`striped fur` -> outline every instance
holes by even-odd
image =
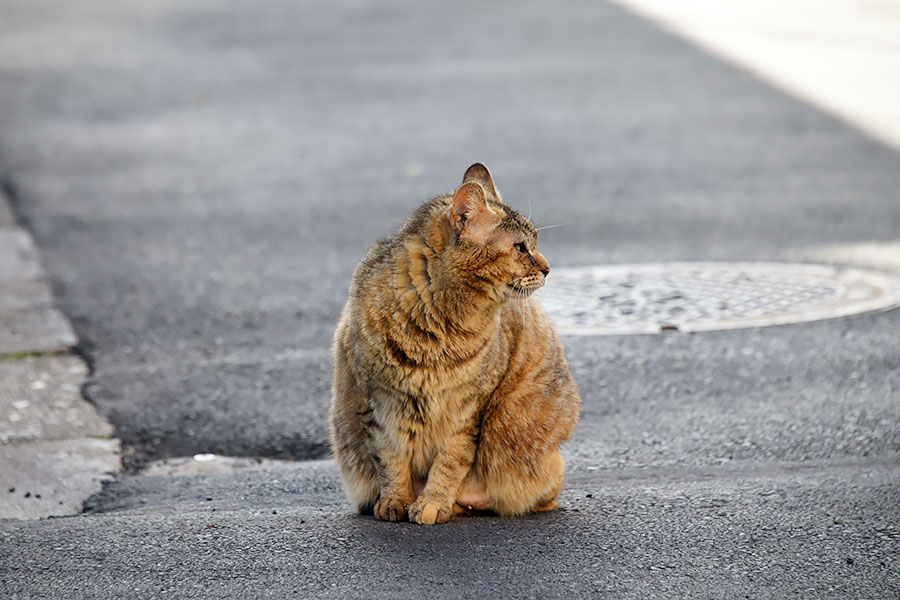
[[[404,520],[427,524],[442,522],[470,509],[492,510],[504,516],[555,508],[565,472],[558,445],[569,437],[578,417],[580,399],[561,345],[551,323],[531,293],[542,286],[550,266],[538,250],[535,226],[501,200],[487,169],[478,162],[468,169],[457,192],[424,202],[395,234],[374,244],[358,267],[333,341],[334,375],[330,420],[332,446],[349,496],[359,511],[386,520]]]

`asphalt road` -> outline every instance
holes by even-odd
[[[900,586],[900,311],[811,324],[709,334],[567,338],[565,342],[584,400],[582,420],[567,451],[571,473],[559,512],[520,519],[474,518],[435,528],[379,523],[351,514],[327,459],[326,432],[330,337],[354,267],[368,245],[394,228],[421,200],[454,188],[466,166],[477,159],[489,165],[506,200],[553,228],[542,232],[542,251],[553,266],[667,260],[793,260],[811,248],[864,241],[896,241],[900,225],[900,156],[845,125],[605,2],[450,4],[150,2],[2,0],[0,27],[0,173],[18,216],[34,234],[63,310],[72,321],[94,371],[86,395],[115,426],[133,470],[153,459],[207,452],[305,461],[204,476],[124,475],[87,503],[87,514],[64,519],[0,523],[0,597],[574,597],[898,597]]]

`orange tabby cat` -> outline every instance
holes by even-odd
[[[427,524],[442,523],[471,508],[512,515],[555,508],[564,477],[564,463],[558,448],[568,438],[578,418],[580,398],[561,345],[551,323],[531,293],[543,286],[550,266],[536,248],[537,232],[531,222],[503,202],[486,167],[478,162],[468,169],[456,193],[432,199],[418,208],[395,234],[374,244],[358,267],[333,341],[334,377],[330,421],[332,445],[348,494],[361,513],[372,512],[377,519]]]

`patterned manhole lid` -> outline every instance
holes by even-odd
[[[900,280],[885,274],[847,268],[805,264],[755,263],[702,263],[698,262],[575,267],[553,269],[544,288],[539,293],[543,305],[563,335],[637,334],[671,331],[695,332],[797,323],[841,317],[900,306]]]

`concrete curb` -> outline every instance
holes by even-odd
[[[113,429],[81,395],[81,388],[88,375],[88,367],[71,350],[78,342],[67,318],[54,307],[52,292],[40,264],[37,251],[30,235],[16,224],[6,198],[0,191],[0,519],[32,519],[80,513],[85,500],[100,490],[103,481],[120,469],[120,442],[112,437]]]

